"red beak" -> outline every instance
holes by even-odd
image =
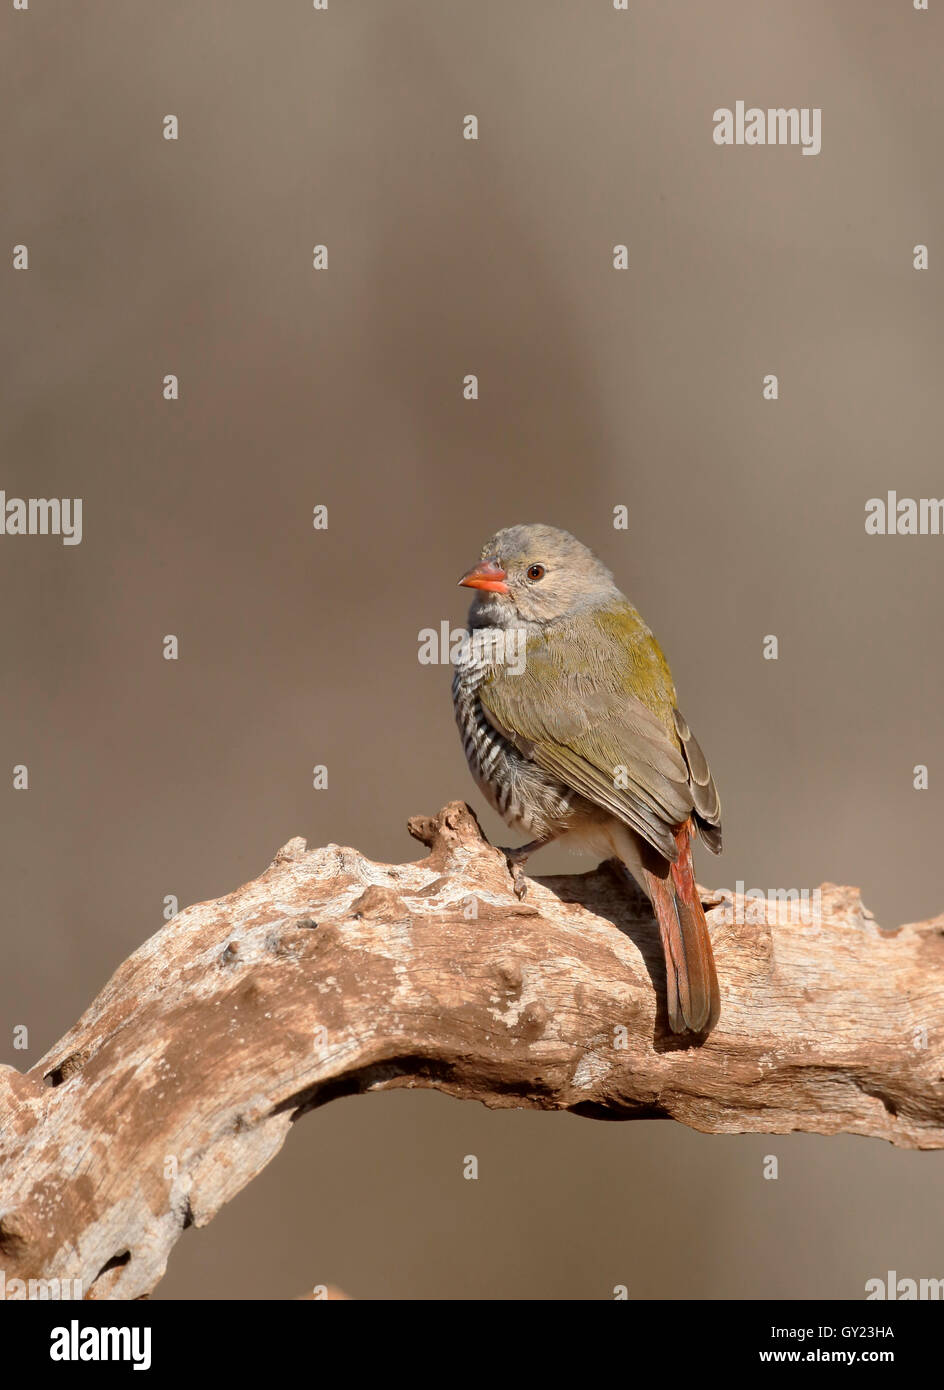
[[[465,574],[457,583],[462,586],[503,594],[507,594],[511,591],[505,581],[507,577],[506,572],[495,562],[488,560],[480,563]]]

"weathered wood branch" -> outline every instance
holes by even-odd
[[[202,1226],[276,1155],[297,1117],[338,1095],[397,1087],[431,1087],[494,1107],[539,1107],[609,1118],[669,1116],[704,1132],[852,1132],[918,1148],[944,1147],[944,916],[891,933],[879,929],[853,889],[824,885],[821,923],[790,923],[785,906],[750,912],[728,892],[705,894],[724,1000],[720,1025],[700,1046],[668,1033],[659,937],[644,897],[632,897],[606,865],[587,875],[535,879],[522,903],[514,897],[502,855],[486,842],[470,809],[453,802],[436,817],[409,824],[431,853],[418,863],[386,866],[337,845],[308,852],[299,838],[285,846],[262,876],[222,899],[185,909],[123,963],[82,1018],[29,1073],[0,1067],[0,1253],[7,1278],[81,1279],[88,1297],[138,1297],[154,1289],[178,1235],[188,1225]]]

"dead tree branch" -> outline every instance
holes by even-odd
[[[186,908],[124,962],[77,1024],[28,1074],[0,1067],[0,1251],[7,1278],[81,1279],[87,1296],[135,1298],[152,1291],[183,1228],[203,1225],[275,1156],[298,1116],[339,1095],[400,1087],[430,1087],[493,1107],[538,1107],[607,1118],[670,1117],[702,1131],[855,1133],[914,1148],[944,1148],[944,916],[890,933],[878,928],[854,889],[824,885],[822,923],[792,924],[784,907],[751,913],[728,892],[705,894],[724,1001],[720,1025],[700,1047],[668,1033],[658,932],[644,898],[631,898],[606,865],[587,875],[535,879],[523,903],[514,898],[503,858],[484,838],[468,806],[453,802],[434,819],[416,818],[409,828],[431,851],[418,863],[388,866],[334,845],[308,852],[301,838],[287,843],[261,877],[219,900]]]

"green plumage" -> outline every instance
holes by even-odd
[[[541,634],[528,637],[524,670],[519,675],[506,665],[494,666],[480,688],[481,704],[496,727],[548,772],[631,826],[671,860],[677,853],[671,827],[685,820],[693,808],[688,769],[674,724],[675,690],[666,660],[647,626],[632,605],[623,600],[603,608],[578,612],[549,625]]]

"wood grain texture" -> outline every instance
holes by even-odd
[[[7,1278],[81,1279],[87,1297],[141,1297],[155,1288],[181,1230],[203,1225],[277,1154],[298,1116],[340,1095],[400,1087],[430,1087],[491,1106],[563,1109],[598,1118],[669,1117],[704,1132],[855,1133],[914,1148],[944,1148],[944,916],[891,933],[879,929],[854,888],[824,885],[821,923],[793,924],[783,907],[750,912],[728,892],[703,893],[722,991],[721,1023],[700,1046],[668,1032],[659,935],[645,898],[630,895],[606,864],[590,874],[529,880],[528,897],[516,900],[502,854],[486,842],[470,809],[459,801],[409,827],[431,850],[420,862],[385,866],[337,845],[307,852],[303,839],[290,840],[260,877],[227,896],[180,912],[124,962],[76,1025],[29,1073],[0,1067],[0,1257]]]

